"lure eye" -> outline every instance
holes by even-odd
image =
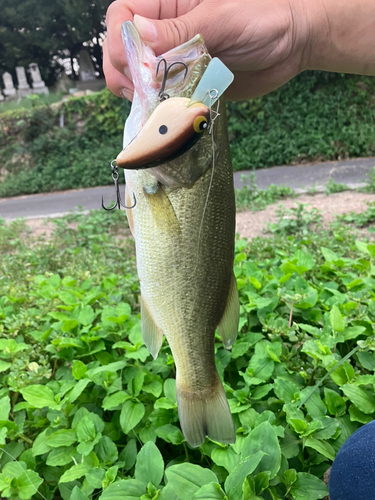
[[[161,125],[159,128],[159,133],[163,135],[167,133],[168,129],[166,125]]]
[[[203,116],[199,116],[194,120],[193,127],[195,132],[197,133],[201,133],[207,128],[208,124],[207,118]]]

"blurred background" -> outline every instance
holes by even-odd
[[[37,193],[108,184],[112,183],[109,164],[121,149],[123,124],[130,109],[129,103],[114,96],[106,89],[102,68],[102,43],[106,35],[104,19],[110,0],[48,0],[0,0],[0,197]],[[369,156],[375,156],[375,78],[322,72],[305,72],[281,88],[264,97],[237,103],[228,103],[229,132],[234,170],[252,170],[279,165],[292,165]]]

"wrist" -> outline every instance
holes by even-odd
[[[324,4],[324,0],[293,0],[298,6],[297,14],[295,21],[298,26],[295,29],[299,35],[301,50],[300,71],[310,70],[327,69],[322,67],[322,62],[331,60],[330,51],[331,53],[330,24]]]
[[[374,56],[375,36],[375,5],[373,0],[357,0],[353,2],[349,0],[295,0],[303,2],[307,25],[306,32],[303,69],[319,70],[346,73],[351,73],[369,75],[375,75],[375,60]]]

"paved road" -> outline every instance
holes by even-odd
[[[310,165],[288,166],[281,166],[254,171],[236,172],[234,176],[235,187],[238,188],[250,182],[250,174],[254,173],[257,186],[261,189],[265,189],[271,184],[283,184],[292,188],[299,192],[305,192],[310,188],[315,187],[317,191],[322,191],[330,178],[337,183],[343,183],[353,189],[363,186],[368,174],[375,165],[375,158],[366,158],[335,162],[329,162]],[[114,190],[113,186],[91,188],[17,197],[0,199],[0,217],[10,220],[20,217],[28,218],[55,217],[66,214],[80,206],[85,210],[101,208],[101,195],[107,203],[114,199]]]

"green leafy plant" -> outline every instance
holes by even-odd
[[[255,182],[255,177],[251,175],[249,184],[245,184],[241,189],[235,189],[237,211],[243,211],[247,210],[256,211],[264,209],[268,205],[280,200],[281,199],[295,196],[295,192],[291,188],[281,185],[280,186],[274,185],[270,185],[267,189],[263,190],[258,188]],[[244,181],[247,181],[244,175]]]
[[[354,212],[350,212],[337,217],[338,221],[353,225],[360,228],[367,227],[369,232],[373,232],[374,228],[369,226],[375,221],[375,202],[367,203],[368,207],[365,211],[358,213]]]
[[[207,440],[199,449],[189,448],[179,428],[175,387],[175,367],[168,344],[164,342],[157,360],[153,360],[143,343],[140,327],[138,280],[135,273],[133,243],[127,239],[123,213],[94,212],[69,216],[55,221],[55,230],[49,239],[35,240],[20,222],[0,226],[0,244],[4,245],[0,265],[0,496],[12,499],[85,500],[90,499],[217,500],[320,500],[328,493],[322,478],[344,441],[359,427],[375,418],[374,275],[375,245],[357,239],[356,233],[344,225],[325,229],[319,224],[319,215],[300,206],[286,220],[281,216],[270,237],[237,241],[234,267],[241,303],[240,332],[232,351],[225,350],[219,337],[215,340],[216,364],[224,385],[236,427],[236,444],[227,446]]]
[[[335,183],[332,178],[330,178],[326,185],[326,194],[330,194],[342,192],[347,190],[348,188],[345,184],[341,183]]]

